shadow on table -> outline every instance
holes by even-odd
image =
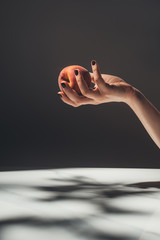
[[[24,217],[8,219],[0,221],[0,230],[6,227],[15,226],[23,226],[47,229],[50,228],[54,228],[58,227],[66,229],[76,234],[78,240],[79,235],[85,239],[110,240],[136,240],[137,238],[131,234],[127,233],[123,234],[122,231],[119,235],[116,230],[111,233],[106,231],[101,230],[93,226],[90,222],[92,220],[98,219],[105,216],[108,221],[110,221],[109,217],[113,215],[134,216],[151,215],[146,209],[139,209],[137,210],[134,208],[125,207],[118,204],[116,205],[112,204],[113,200],[120,199],[128,197],[141,196],[151,196],[159,192],[160,186],[160,182],[143,182],[131,184],[121,184],[117,183],[111,184],[106,184],[94,182],[93,179],[86,178],[82,177],[74,177],[76,178],[56,179],[57,178],[47,180],[49,181],[53,181],[53,185],[38,186],[30,187],[36,191],[40,191],[42,192],[49,193],[49,197],[37,198],[39,197],[30,199],[31,201],[51,204],[62,201],[67,204],[68,200],[75,201],[79,201],[90,204],[97,207],[95,208],[100,210],[98,213],[94,213],[80,218],[78,216],[70,219],[58,219],[54,218],[54,212],[53,214],[53,218],[43,219],[44,218],[28,217],[24,216]],[[15,189],[17,186],[9,185],[1,185],[1,188],[10,188]],[[56,181],[61,184],[56,185]]]

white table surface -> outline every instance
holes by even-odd
[[[92,239],[101,240],[160,240],[160,169],[117,169],[95,168],[74,168],[70,169],[37,170],[27,171],[0,172],[0,240],[26,240],[30,239],[39,240],[55,240],[88,240]]]

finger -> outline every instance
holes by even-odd
[[[105,90],[106,92],[106,84],[101,75],[99,67],[96,61],[94,60],[92,60],[91,64],[93,73],[94,79],[95,84],[98,86],[100,92],[103,93],[104,93]]]
[[[93,73],[89,72],[91,79],[92,82],[94,82],[94,77]]]
[[[90,88],[93,89],[97,88],[96,87],[94,80],[94,78],[93,73],[89,72],[91,79],[91,84]]]
[[[94,91],[93,92],[91,88],[89,88],[85,80],[84,79],[82,74],[81,71],[80,71],[77,69],[75,69],[75,75],[77,83],[83,96],[88,97],[86,98],[91,98],[91,99],[95,97],[96,95],[96,93]]]
[[[79,96],[77,92],[69,86],[69,84],[65,82],[61,82],[61,86],[62,86],[64,92],[71,101],[75,102],[75,103],[79,101]]]
[[[64,92],[58,92],[57,94],[61,97],[62,101],[74,107],[78,107],[82,105],[89,104],[95,104],[95,101],[92,99],[87,98],[82,96],[80,96],[80,99],[78,103],[76,103],[71,100],[66,96]]]
[[[77,107],[77,104],[70,100],[65,94],[66,93],[60,92],[56,93],[59,95],[62,101],[74,107]]]

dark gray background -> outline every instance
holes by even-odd
[[[160,168],[159,149],[151,139],[136,116],[128,106],[122,103],[109,103],[97,105],[86,105],[76,108],[63,103],[57,93],[59,89],[57,81],[59,73],[63,67],[76,64],[80,65],[91,71],[90,60],[97,59],[102,73],[117,75],[136,87],[159,109],[160,108],[159,95],[160,82],[159,78],[160,72],[160,0],[121,0],[77,1],[73,0],[53,1],[46,0],[18,1],[5,1],[0,2],[1,34],[0,43],[1,51],[1,134],[0,169],[7,169],[74,167],[147,167]]]

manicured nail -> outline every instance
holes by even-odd
[[[92,65],[95,65],[96,62],[93,60],[92,61]]]
[[[64,89],[66,86],[66,84],[65,83],[61,83],[61,85]]]
[[[78,70],[74,70],[76,77],[78,74]]]
[[[62,96],[62,95],[58,93],[56,94],[59,95],[61,98]]]

